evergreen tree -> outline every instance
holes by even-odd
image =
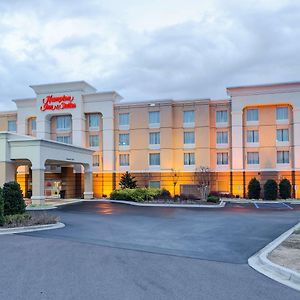
[[[261,187],[259,182],[255,177],[251,179],[248,185],[248,198],[251,199],[259,199],[260,197]]]
[[[282,199],[286,199],[291,198],[291,184],[289,180],[285,178],[281,180],[279,184],[279,194]]]
[[[133,189],[137,187],[136,181],[134,176],[132,176],[127,170],[126,173],[123,174],[120,180],[120,182],[119,184],[122,189],[129,188],[129,189]]]
[[[9,215],[20,214],[25,213],[26,204],[23,198],[22,193],[20,186],[17,182],[9,182],[4,184],[2,191],[2,195],[4,203],[4,215]]]
[[[268,179],[264,185],[264,199],[267,200],[276,200],[278,196],[278,187],[276,181],[272,179]]]

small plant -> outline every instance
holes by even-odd
[[[22,192],[20,186],[17,182],[8,182],[3,185],[2,194],[4,205],[4,216],[8,215],[21,214],[25,212],[26,205],[22,195]]]
[[[268,179],[264,185],[264,199],[267,200],[276,200],[278,197],[278,187],[276,181],[272,179]]]
[[[207,202],[216,203],[220,202],[219,201],[219,197],[217,196],[216,196],[210,194],[207,199]]]
[[[251,199],[259,199],[260,197],[261,187],[259,182],[255,177],[251,179],[248,185],[248,198]]]
[[[132,176],[127,170],[122,176],[120,180],[119,186],[120,184],[121,189],[133,189],[137,187],[136,181],[134,176]]]
[[[279,194],[282,199],[286,199],[291,198],[291,187],[292,189],[290,181],[287,179],[285,178],[281,180],[279,184]]]
[[[107,195],[105,194],[102,195],[103,198],[107,198]]]

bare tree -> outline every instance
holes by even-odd
[[[210,191],[210,170],[208,167],[204,166],[201,166],[197,168],[195,173],[196,177],[196,180],[197,184],[201,199],[202,199],[206,200]]]

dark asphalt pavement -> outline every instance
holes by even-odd
[[[228,204],[224,209],[191,209],[140,207],[100,202],[86,202],[62,207],[51,212],[60,216],[62,222],[66,223],[66,228],[25,234],[0,236],[0,299],[215,299],[300,299],[300,293],[284,286],[258,273],[247,265],[248,258],[278,236],[300,221],[300,207],[295,206],[293,210],[286,208],[258,209],[251,205]]]

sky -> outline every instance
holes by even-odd
[[[0,110],[8,110],[16,108],[10,100],[18,98],[33,97],[35,92],[28,85],[59,82],[84,80],[96,87],[98,91],[116,91],[127,101],[158,99],[179,99],[202,98],[223,99],[227,98],[225,87],[279,82],[300,81],[300,1],[296,0],[209,0],[111,0],[107,1],[85,0],[0,0]]]

